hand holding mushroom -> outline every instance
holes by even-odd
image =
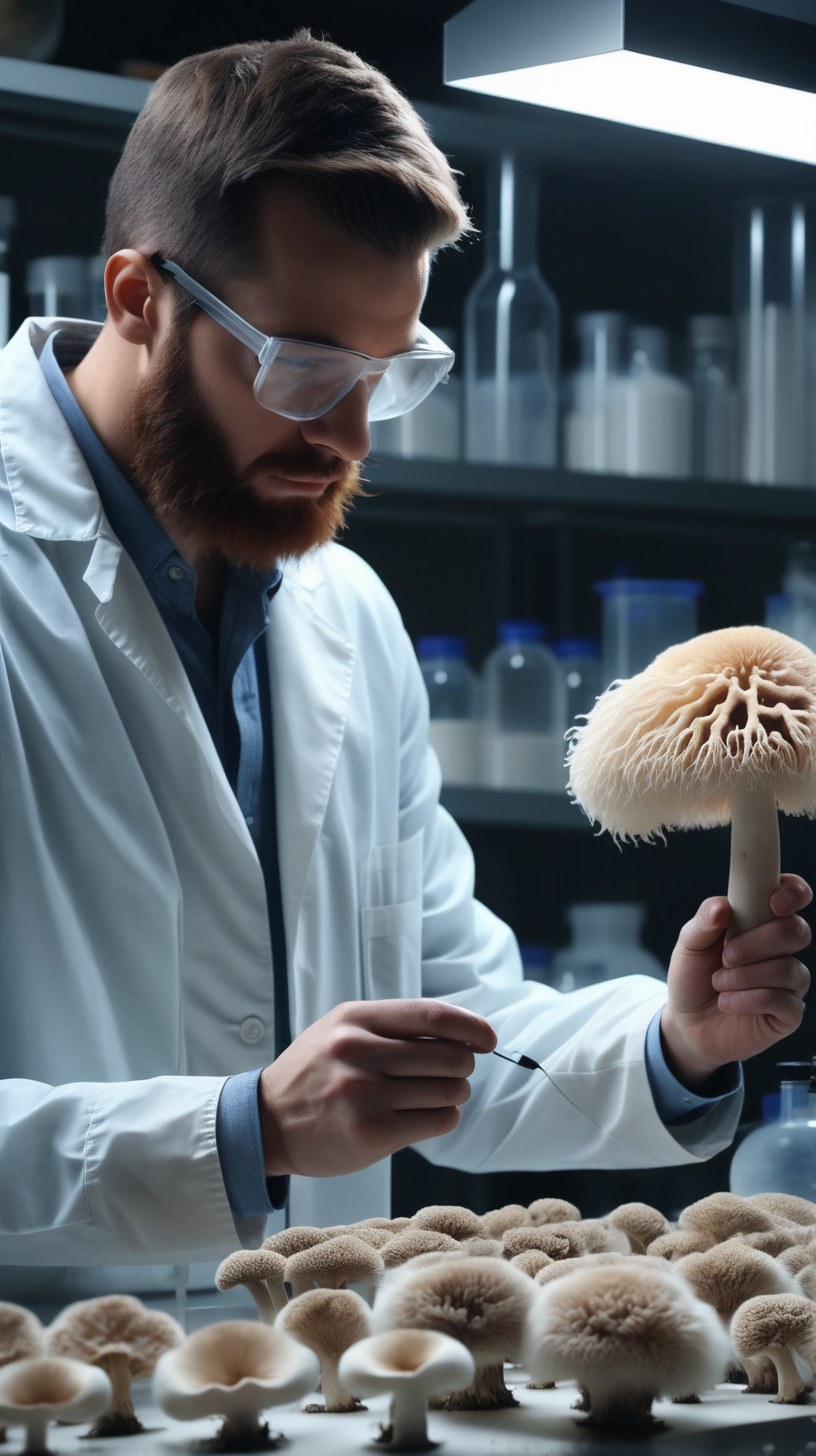
[[[731,869],[728,896],[707,900],[681,934],[670,968],[668,1003],[661,1022],[665,1051],[676,1074],[689,1086],[701,1086],[718,1067],[756,1054],[797,1028],[809,976],[795,957],[810,941],[809,929],[797,914],[812,898],[806,883],[794,875],[780,876],[777,811],[816,816],[816,656],[801,644],[765,628],[745,627],[711,633],[662,652],[645,672],[606,691],[574,737],[570,752],[572,793],[591,818],[617,838],[651,839],[669,829],[732,824]]]

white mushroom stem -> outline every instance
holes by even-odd
[[[766,1352],[776,1369],[778,1380],[778,1393],[773,1403],[796,1404],[809,1387],[799,1372],[790,1349],[781,1346],[768,1348]]]
[[[255,1279],[247,1277],[243,1282],[251,1295],[256,1305],[260,1321],[265,1324],[274,1325],[277,1308],[274,1302],[268,1285],[260,1278]]]
[[[409,1385],[395,1389],[390,1406],[390,1446],[399,1449],[421,1449],[428,1446],[427,1421],[427,1398],[423,1392]]]
[[[281,1313],[287,1306],[288,1299],[283,1281],[275,1282],[267,1279],[264,1283],[270,1299],[273,1310],[273,1316],[272,1320],[264,1322],[274,1323],[274,1316]]]
[[[327,1410],[338,1412],[352,1411],[359,1408],[359,1402],[347,1392],[340,1382],[338,1375],[338,1356],[333,1357],[323,1354],[321,1358],[320,1385]]]
[[[48,1451],[47,1438],[47,1431],[49,1415],[40,1411],[21,1412],[21,1421],[25,1422],[26,1438],[24,1450],[27,1456],[40,1456]]]
[[[728,899],[733,912],[728,934],[735,935],[770,921],[769,899],[780,884],[780,846],[776,797],[772,785],[734,784],[731,793],[731,854]]]

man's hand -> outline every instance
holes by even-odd
[[[769,899],[773,920],[730,939],[726,936],[731,909],[725,896],[705,900],[692,920],[683,927],[671,960],[668,979],[668,1001],[661,1018],[661,1038],[670,1070],[690,1089],[700,1088],[721,1065],[753,1056],[793,1032],[801,1022],[810,975],[796,955],[811,943],[810,927],[797,914],[812,901],[811,888],[797,875],[782,875],[779,888]]]
[[[405,1146],[452,1131],[460,1121],[460,1105],[469,1098],[476,1053],[491,1052],[497,1039],[488,1022],[470,1011],[441,1002],[419,999],[343,1003],[305,1030],[277,1060],[263,1071],[258,1088],[266,1175],[334,1176],[360,1170]]]

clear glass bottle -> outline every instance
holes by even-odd
[[[566,788],[567,774],[565,767],[566,696],[563,678],[557,658],[544,645],[545,630],[542,623],[529,621],[499,623],[499,645],[487,658],[484,666],[485,706],[484,755],[483,760],[484,782],[492,787],[526,789],[555,792]]]
[[[563,457],[565,465],[570,469],[599,472],[610,471],[609,428],[609,391],[612,380],[620,378],[623,367],[623,349],[626,320],[623,313],[598,311],[579,314],[575,320],[575,330],[579,343],[579,366],[566,384],[563,429]]]
[[[593,638],[565,638],[556,640],[553,644],[553,651],[560,664],[566,691],[566,717],[568,726],[574,724],[577,716],[587,714],[592,708],[601,690],[601,675],[599,642]]]
[[[392,419],[371,422],[371,453],[400,458],[459,459],[462,453],[462,379],[458,373],[451,373],[443,383],[439,384],[419,406],[405,414]],[[434,331],[452,350],[456,348],[456,330],[436,327]]]
[[[751,483],[809,485],[816,483],[816,428],[812,403],[816,383],[814,340],[816,333],[816,208],[796,201],[774,200],[753,203],[739,209],[736,224],[735,298],[737,319],[738,374],[741,400],[743,478]]]
[[[429,699],[430,712],[429,741],[439,758],[444,784],[478,784],[481,778],[482,693],[479,676],[468,666],[466,637],[447,634],[420,637],[417,641],[417,652]]]
[[[693,398],[693,436],[692,465],[695,478],[703,479],[732,480],[739,478],[739,411],[738,396],[734,380],[733,343],[733,325],[730,318],[716,315],[700,315],[689,318],[690,376]]]
[[[665,982],[667,974],[658,959],[642,946],[640,936],[647,912],[643,904],[598,902],[572,905],[566,908],[566,916],[571,932],[571,945],[555,952],[552,964],[552,985],[564,993],[592,984],[633,974],[643,974]]]
[[[788,633],[816,652],[816,549],[811,541],[793,542],[788,548],[785,571],[783,579],[783,590],[791,599]]]
[[[628,331],[628,372],[610,382],[609,393],[608,444],[610,467],[615,472],[632,476],[688,477],[691,472],[692,410],[690,386],[670,369],[670,335],[663,329],[650,326],[635,326]]]
[[[559,311],[557,301],[541,275],[537,261],[538,177],[535,163],[507,153],[499,159],[489,178],[487,264],[465,303],[465,453],[468,460],[548,466],[557,463],[559,352]]]
[[[602,597],[602,627],[601,682],[604,688],[617,679],[628,678],[640,672],[663,650],[697,635],[697,601],[704,588],[701,582],[661,579],[621,578],[594,584],[593,589]]]
[[[755,1193],[778,1192],[796,1195],[812,1201],[816,1200],[816,1080],[814,1062],[791,1062],[778,1064],[781,1084],[780,1120],[759,1127],[745,1137],[733,1155],[730,1171],[731,1192],[745,1197]]]

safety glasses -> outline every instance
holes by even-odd
[[[377,358],[355,351],[293,339],[265,336],[172,262],[164,259],[159,265],[168,271],[206,313],[248,347],[260,364],[252,389],[257,402],[265,408],[288,419],[303,421],[319,418],[333,409],[361,380],[368,388],[368,419],[374,422],[405,414],[421,403],[439,382],[446,381],[456,355],[424,325],[417,323],[415,347],[411,351],[387,358]]]

